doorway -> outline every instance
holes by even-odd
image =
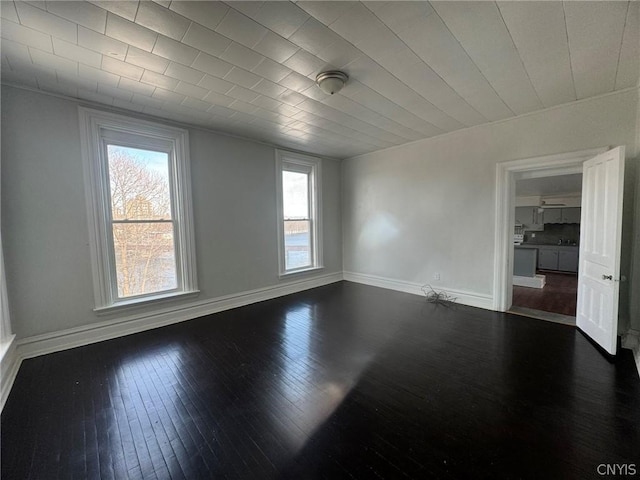
[[[514,250],[512,306],[510,312],[575,326],[577,299],[582,180],[582,172],[549,176],[536,176],[532,178],[519,178],[527,175],[525,171],[515,174],[515,209]]]
[[[621,251],[622,214],[625,156],[624,145],[609,149],[605,148],[594,150],[500,163],[497,167],[496,222],[496,241],[494,263],[494,309],[500,311],[506,311],[511,307],[513,299],[512,270],[514,266],[514,255],[512,246],[515,223],[514,207],[516,179],[550,176],[583,172],[580,248],[576,326],[607,354],[615,355],[617,350],[618,310],[620,283],[625,278],[621,274]]]
[[[582,166],[585,161],[608,150],[604,147],[597,149],[504,162],[498,165],[496,183],[497,187],[496,204],[496,240],[494,262],[494,309],[498,311],[508,311],[513,304],[514,233],[516,222],[515,210],[516,206],[516,184],[521,181],[578,174],[582,173]]]

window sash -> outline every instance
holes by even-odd
[[[281,174],[283,189],[283,213],[284,219],[298,219],[309,218],[312,216],[313,204],[313,182],[312,171],[307,171],[306,167],[303,171],[298,171],[285,165],[282,169]],[[285,173],[293,173],[300,174],[305,176],[306,184],[306,215],[302,216],[287,216],[285,212],[287,206],[291,206],[284,200],[285,180]]]
[[[306,175],[307,191],[307,216],[302,218],[296,217],[284,217],[284,226],[289,222],[304,221],[308,222],[309,250],[309,263],[296,267],[291,267],[287,268],[287,264],[288,252],[286,244],[286,229],[285,232],[285,263],[284,268],[286,272],[292,272],[297,270],[306,269],[314,266],[314,249],[314,243],[315,233],[312,219],[314,203],[313,198],[313,167],[306,165],[294,164],[287,162],[283,164],[282,173],[287,172],[301,173]],[[284,189],[284,174],[283,177],[283,191]]]
[[[119,281],[120,275],[125,273],[118,270],[118,257],[116,253],[128,255],[129,251],[123,251],[116,252],[116,244],[115,240],[116,234],[116,230],[112,227],[112,234],[111,238],[114,256],[112,265],[113,265],[112,277],[113,287],[118,299],[129,301],[132,299],[140,299],[150,296],[177,292],[181,290],[181,279],[179,275],[179,268],[177,260],[177,256],[174,227],[171,227],[171,242],[173,246],[172,253],[172,266],[171,273],[175,273],[175,287],[171,288],[158,288],[152,291],[126,295],[127,294],[120,295]],[[139,278],[132,277],[123,282],[128,285],[128,281],[133,280],[133,287],[139,286],[135,280],[140,280],[142,284],[151,283],[158,281],[158,277]],[[147,224],[165,225],[173,222],[143,222]],[[129,221],[124,223],[116,223],[116,225],[140,225],[141,222],[130,223]],[[140,265],[134,264],[128,266],[134,270]],[[142,262],[146,261],[143,252]],[[157,256],[156,261],[161,261],[161,258]],[[123,284],[123,290],[126,285]],[[137,253],[134,248],[134,253]]]
[[[302,269],[306,269],[314,266],[314,230],[313,221],[309,219],[286,220],[285,218],[283,227],[285,228],[285,243],[284,247],[285,261],[285,271],[290,272]],[[308,247],[309,255],[308,263],[301,265],[287,268],[290,251],[301,251],[294,247],[307,247],[307,245],[291,245],[287,246],[287,241],[286,224],[289,222],[306,222],[308,228],[307,232],[309,239]]]
[[[129,301],[135,299],[141,299],[148,297],[175,292],[179,292],[184,289],[184,285],[181,266],[179,260],[178,226],[176,220],[111,220],[111,235],[109,236],[111,263],[111,288],[115,295],[117,301],[124,300]],[[119,291],[116,252],[114,225],[139,225],[141,224],[171,224],[174,263],[176,282],[176,287],[168,289],[161,289],[150,292],[133,295],[120,295]]]
[[[116,224],[120,223],[124,224],[145,223],[176,223],[175,220],[171,219],[146,220],[133,220],[126,219],[122,220],[111,220],[111,223]]]
[[[109,198],[107,213],[109,217],[110,221],[114,221],[112,209],[110,180],[108,147],[113,146],[129,148],[167,154],[170,207],[170,220],[174,220],[177,206],[175,199],[175,193],[178,189],[176,182],[177,173],[175,167],[176,158],[175,157],[174,145],[168,142],[155,139],[140,137],[140,141],[136,143],[136,137],[131,134],[113,136],[113,132],[105,131],[102,140],[102,161],[105,162],[106,174],[106,184],[107,194]]]
[[[282,173],[289,172],[300,173],[306,175],[306,187],[307,215],[303,217],[284,216],[284,207],[283,210],[283,225],[285,238],[284,253],[284,268],[286,272],[293,272],[298,270],[307,269],[314,266],[315,250],[314,241],[315,235],[312,217],[313,217],[313,168],[307,165],[298,165],[287,162],[283,164]],[[309,258],[307,263],[297,266],[289,266],[290,253],[295,250],[292,245],[287,246],[287,231],[286,226],[288,222],[307,222],[308,226],[308,240]],[[282,175],[283,187],[284,192],[284,175]]]
[[[173,180],[173,163],[174,153],[171,143],[119,132],[114,132],[106,130],[103,134],[103,153],[106,165],[106,172],[105,185],[108,198],[107,220],[110,224],[110,234],[107,239],[110,259],[110,282],[114,302],[125,300],[142,299],[153,296],[169,293],[182,291],[184,283],[182,277],[182,271],[178,262],[180,247],[178,225],[174,217],[175,208]],[[140,219],[133,220],[127,219],[119,220],[113,218],[110,166],[110,160],[108,152],[108,146],[132,148],[138,150],[167,154],[168,164],[168,177],[170,208],[170,217],[166,219]],[[176,288],[162,289],[135,295],[120,295],[118,264],[116,257],[116,249],[114,224],[143,224],[172,223],[172,237],[176,284]]]

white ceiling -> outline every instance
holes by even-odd
[[[223,131],[313,153],[343,158],[638,85],[639,68],[639,2],[249,2],[193,2],[181,1],[131,2],[1,1],[2,83],[24,86]],[[315,75],[326,69],[343,69],[351,79],[341,93],[328,97],[314,85]]]
[[[537,178],[525,179],[516,181],[516,196],[539,196],[570,195],[582,193],[582,173],[577,174],[571,174]]]

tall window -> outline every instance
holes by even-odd
[[[321,267],[320,221],[319,208],[320,160],[316,158],[278,150],[277,155],[279,214],[279,223],[280,271],[281,275],[314,269]]]
[[[103,112],[82,108],[80,112],[87,191],[90,195],[90,209],[94,286],[97,310],[123,305],[129,305],[197,291],[192,229],[188,153],[188,133],[183,130]]]

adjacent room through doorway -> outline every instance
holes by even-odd
[[[524,315],[567,324],[575,325],[577,295],[581,205],[582,173],[569,174],[516,180],[516,191],[514,241],[513,295],[511,311]]]

